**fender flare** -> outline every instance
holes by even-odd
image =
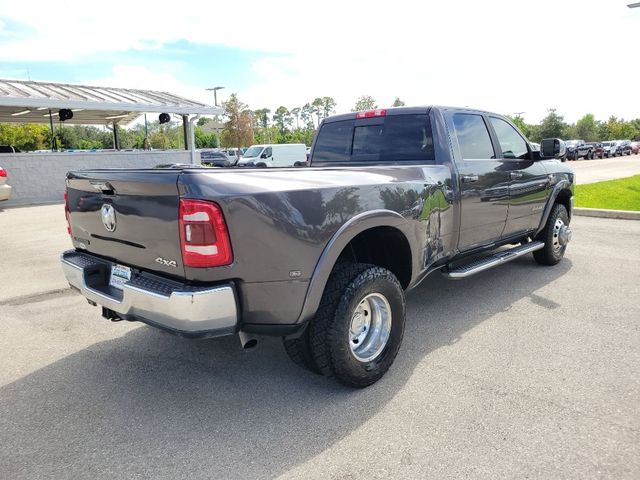
[[[405,236],[411,250],[412,260],[412,269],[414,269],[415,258],[417,258],[413,245],[408,234],[408,222],[403,216],[391,210],[379,209],[361,213],[353,217],[339,228],[326,245],[314,269],[307,291],[302,309],[297,322],[302,323],[310,319],[317,311],[330,274],[340,255],[347,244],[360,233],[375,227],[393,227],[397,229]]]
[[[571,198],[573,197],[573,193],[571,187],[571,182],[566,179],[562,179],[556,184],[555,184],[546,204],[539,226],[535,233],[536,236],[543,230],[547,222],[548,218],[555,203],[560,193],[565,190],[570,192]],[[571,218],[572,213],[570,208],[569,215]]]

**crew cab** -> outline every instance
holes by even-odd
[[[567,157],[571,160],[578,160],[579,158],[592,159],[594,150],[592,146],[588,144],[583,140],[569,140],[565,142]]]
[[[178,335],[201,338],[238,334],[244,348],[255,346],[260,335],[282,336],[286,352],[296,363],[313,372],[330,376],[351,387],[366,387],[381,378],[390,367],[400,347],[405,324],[405,294],[434,272],[450,280],[463,279],[531,253],[538,263],[547,266],[561,262],[569,242],[574,183],[574,171],[556,159],[564,155],[564,143],[558,139],[544,139],[536,151],[507,117],[478,110],[437,106],[379,109],[324,118],[311,149],[309,168],[83,170],[68,172],[65,209],[73,249],[62,253],[61,262],[68,282],[111,320],[140,321]]]

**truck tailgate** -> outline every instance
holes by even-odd
[[[181,256],[178,219],[179,197],[177,182],[180,171],[170,170],[94,170],[70,172],[67,177],[67,191],[73,242],[75,247],[111,259],[122,264],[180,277],[185,276]]]

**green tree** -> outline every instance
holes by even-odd
[[[299,120],[300,116],[301,108],[297,107],[294,107],[290,112],[291,115],[295,118],[296,122],[296,129],[298,129],[300,128],[299,124]]]
[[[280,105],[276,110],[273,116],[273,120],[282,135],[285,133],[292,122],[292,119],[290,113],[286,107]]]
[[[398,97],[396,97],[392,105],[392,107],[396,107],[405,106],[405,102],[403,101]]]
[[[318,97],[316,98],[315,98],[311,104],[312,110],[315,115],[316,115],[317,119],[317,124],[319,127],[324,110],[324,102],[322,98]]]
[[[268,128],[269,124],[269,114],[271,113],[271,109],[264,108],[254,111],[254,114],[258,125],[263,128]]]
[[[325,118],[331,115],[335,110],[336,104],[335,100],[331,97],[330,97],[324,96],[326,97],[322,97],[322,106],[323,114],[324,118]]]
[[[576,129],[577,137],[588,142],[598,141],[598,123],[595,119],[593,114],[586,114],[580,119],[576,123]]]
[[[245,145],[250,145],[254,143],[253,112],[249,109],[247,105],[239,101],[235,92],[223,103],[224,113],[226,120],[221,136],[221,144],[225,147],[232,147],[239,148]]]
[[[313,108],[310,103],[306,103],[301,109],[300,115],[304,125],[308,128],[314,128],[313,117],[314,112]]]
[[[361,95],[357,100],[352,111],[355,112],[373,109],[378,108],[374,98],[368,95]]]
[[[564,121],[564,117],[557,114],[555,109],[548,109],[548,113],[540,123],[539,130],[540,139],[545,138],[562,138],[566,128],[566,124]]]

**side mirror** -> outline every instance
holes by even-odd
[[[543,159],[559,158],[563,157],[566,153],[566,149],[565,144],[561,139],[555,138],[550,138],[546,139],[543,139],[540,145],[540,158]]]
[[[260,158],[264,159],[268,158],[267,155],[267,153],[262,153],[260,156]]]

